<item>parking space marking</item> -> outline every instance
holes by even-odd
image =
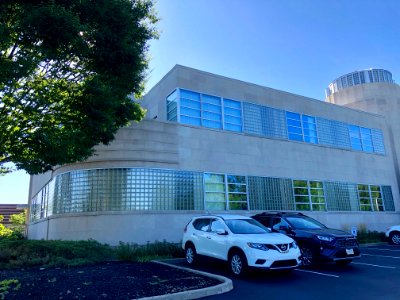
[[[312,271],[300,269],[296,269],[296,271],[306,272],[307,273],[311,273],[324,276],[331,277],[339,278],[341,276],[336,275],[323,273]]]
[[[363,253],[362,256],[368,256],[381,257],[392,258],[396,259],[400,259],[400,257],[390,256],[383,255],[367,254]]]
[[[363,265],[376,267],[385,268],[392,269],[396,269],[396,267],[388,266],[384,266],[372,264],[365,263],[353,262],[352,263],[352,264]]]
[[[389,249],[379,248],[365,248],[365,250],[376,250],[385,251],[400,252],[400,250]]]

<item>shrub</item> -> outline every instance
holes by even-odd
[[[115,247],[115,256],[118,260],[125,261],[136,261],[140,262],[149,261],[155,259],[162,258],[183,257],[183,251],[178,244],[170,243],[165,241],[161,242],[157,241],[153,243],[148,243],[144,245],[133,244],[120,242],[119,246]]]
[[[29,267],[34,266],[69,266],[96,263],[110,259],[112,255],[111,247],[104,245],[92,240],[88,241],[61,241],[27,240],[4,240],[0,242],[0,267],[3,268]]]
[[[357,232],[357,238],[358,242],[362,244],[367,243],[373,243],[385,241],[385,234],[384,232],[372,231],[367,230],[367,228],[365,224],[359,224]]]

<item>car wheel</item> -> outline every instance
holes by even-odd
[[[351,263],[353,261],[351,260],[343,260],[339,261],[336,261],[336,264],[339,265],[347,265]]]
[[[300,248],[302,256],[301,257],[302,265],[305,266],[310,266],[314,263],[315,257],[314,259],[314,255],[310,247],[306,246],[301,246]]]
[[[191,265],[195,264],[197,259],[196,249],[195,249],[194,245],[190,244],[188,244],[185,248],[185,257],[188,264]]]
[[[243,253],[239,252],[240,251],[236,251],[232,253],[229,258],[229,263],[231,271],[235,276],[240,276],[244,274],[247,268],[247,261]]]
[[[397,231],[390,233],[390,243],[396,245],[400,245],[400,232],[395,232]]]

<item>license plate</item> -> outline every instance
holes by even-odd
[[[349,255],[354,255],[354,250],[352,249],[346,249],[346,254]]]

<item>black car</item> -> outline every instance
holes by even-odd
[[[289,236],[295,240],[300,248],[302,253],[302,261],[303,265],[307,266],[324,261],[333,261],[339,264],[349,264],[352,260],[360,257],[359,245],[355,237],[345,231],[327,228],[327,227],[314,219],[307,216],[301,213],[291,212],[265,212],[251,217],[273,231],[283,233]]]

